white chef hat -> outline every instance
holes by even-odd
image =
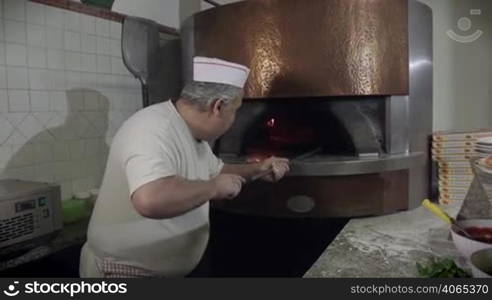
[[[215,58],[202,57],[198,56],[194,57],[193,76],[194,81],[201,82],[210,82],[231,85],[236,87],[243,88],[248,77],[250,69],[245,66],[238,64]]]

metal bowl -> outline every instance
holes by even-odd
[[[470,260],[471,261],[473,277],[478,278],[492,278],[492,248],[488,249],[483,249],[475,252],[471,255]]]

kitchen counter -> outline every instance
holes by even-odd
[[[355,219],[349,221],[336,238],[327,248],[311,268],[305,273],[304,277],[419,277],[415,262],[425,262],[431,257],[448,257],[453,258],[457,265],[470,271],[466,261],[457,251],[450,237],[449,227],[422,206],[412,210],[385,216]],[[492,174],[476,164],[479,158],[474,158],[471,162],[475,177],[468,191],[466,199],[443,207],[449,214],[459,220],[466,219],[492,219]]]
[[[428,258],[435,256],[454,258],[459,266],[467,269],[465,259],[457,252],[450,238],[449,227],[423,207],[419,207],[415,209],[384,216],[355,219],[351,220],[338,235],[304,276],[308,278],[374,277],[418,277],[418,272],[416,268],[416,262],[426,262]],[[460,204],[446,206],[445,210],[452,216],[456,216],[460,208]]]
[[[75,245],[79,245],[85,242],[88,223],[89,219],[87,219],[71,224],[64,226],[61,232],[47,244],[35,248],[27,252],[20,256],[4,261],[0,261],[0,271],[16,267],[45,257],[49,255]]]

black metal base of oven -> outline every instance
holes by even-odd
[[[325,218],[304,218],[292,219],[248,216],[212,209],[210,214],[211,222],[211,232],[209,244],[206,252],[198,267],[191,273],[189,277],[302,277],[305,273],[316,261],[326,248],[335,238],[348,221],[348,219],[338,218],[329,219]]]

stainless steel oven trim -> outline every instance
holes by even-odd
[[[299,160],[295,159],[291,161],[291,169],[287,176],[339,176],[354,175],[371,174],[391,171],[408,169],[421,167],[425,165],[425,156],[421,151],[408,154],[385,155],[375,159],[361,159],[354,157],[338,157],[314,156],[307,159]],[[245,162],[244,158],[225,155],[220,157],[227,163],[238,163]]]
[[[386,143],[386,152],[390,154],[398,154],[409,153],[409,105],[410,105],[408,96],[393,96],[385,99],[386,103],[385,125]]]
[[[433,14],[430,7],[416,0],[409,0],[409,46],[409,83],[410,87],[409,94],[409,118],[410,152],[422,152],[426,163],[419,167],[414,167],[410,169],[409,184],[409,204],[410,208],[418,207],[423,199],[429,197],[430,187],[430,174],[429,139],[433,130],[433,20]]]

